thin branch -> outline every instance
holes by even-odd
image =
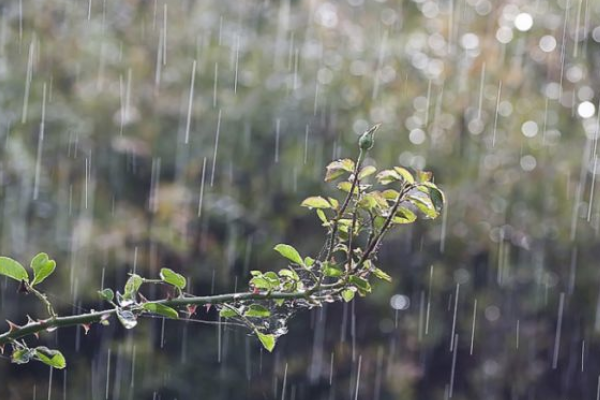
[[[384,235],[385,235],[390,226],[393,219],[400,205],[404,200],[405,195],[416,186],[411,184],[403,187],[398,197],[384,223],[381,229],[374,239],[370,241],[367,249],[357,264],[355,269],[359,269],[370,256],[376,249]]]
[[[93,311],[88,313],[62,317],[51,318],[30,323],[19,327],[11,326],[10,330],[0,335],[0,347],[10,342],[27,336],[37,334],[49,330],[74,326],[98,323],[116,314],[117,309],[110,309],[101,311]],[[275,300],[279,299],[290,300],[309,298],[313,292],[307,291],[299,292],[275,292],[255,293],[251,292],[223,294],[210,296],[195,296],[183,297],[154,301],[152,302],[175,308],[180,308],[190,305],[204,305],[209,304],[214,305],[240,301],[253,300]],[[130,307],[123,308],[132,311],[141,311],[141,306],[137,305]],[[326,287],[329,290],[337,286]]]
[[[330,237],[328,250],[326,254],[325,261],[329,260],[333,251],[334,246],[338,228],[338,221],[342,218],[345,211],[353,194],[355,189],[358,182],[358,173],[360,172],[360,168],[364,154],[363,150],[361,148],[359,155],[355,164],[354,174],[354,178],[350,189],[344,201],[337,214],[334,218],[331,232]]]
[[[360,200],[362,193],[360,189],[360,181],[358,184],[358,195],[356,201],[354,202],[354,206],[352,214],[352,222],[349,234],[348,247],[348,267],[347,271],[352,270],[353,258],[353,241],[355,228],[358,214],[358,210],[357,205]],[[358,177],[359,176],[355,175],[355,181],[359,181]]]

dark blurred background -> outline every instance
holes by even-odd
[[[600,373],[599,262],[600,203],[598,199],[598,104],[600,85],[600,3],[593,0],[345,0],[209,0],[205,1],[7,0],[0,2],[0,253],[25,263],[40,250],[58,260],[57,274],[42,284],[61,315],[103,308],[95,291],[102,287],[121,288],[130,271],[153,277],[165,266],[188,276],[197,295],[246,289],[250,269],[276,269],[286,264],[271,248],[281,242],[293,244],[304,254],[317,254],[324,242],[324,232],[313,212],[298,206],[305,196],[336,192],[323,182],[324,166],[335,157],[355,157],[357,135],[375,123],[382,122],[371,157],[379,169],[397,165],[432,171],[450,201],[443,217],[404,228],[391,235],[381,251],[379,266],[393,275],[393,283],[378,283],[369,297],[297,313],[273,354],[262,351],[256,339],[240,328],[146,318],[131,332],[114,322],[108,327],[93,326],[87,337],[80,328],[44,334],[38,342],[60,348],[69,360],[67,370],[50,372],[44,364],[13,365],[6,355],[0,361],[0,398],[5,399],[444,399],[596,399]],[[24,323],[27,314],[43,318],[44,311],[34,299],[17,294],[15,282],[0,278],[0,319]],[[200,310],[197,319],[215,321],[215,310]],[[164,293],[144,290],[150,298]]]

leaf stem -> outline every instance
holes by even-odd
[[[355,164],[354,174],[354,178],[350,189],[344,201],[337,214],[334,218],[331,233],[329,239],[329,245],[328,250],[325,257],[325,261],[329,260],[333,251],[334,246],[338,228],[338,221],[342,218],[352,196],[358,182],[358,175],[364,156],[364,152],[361,148],[357,160]]]
[[[27,288],[27,290],[35,295],[38,299],[44,303],[51,318],[55,318],[58,316],[57,315],[52,305],[45,295],[27,283],[26,282]]]
[[[391,224],[391,222],[395,215],[406,194],[416,186],[412,184],[404,186],[398,196],[398,197],[378,234],[369,242],[367,249],[357,264],[355,269],[359,269],[370,256],[376,249],[384,235],[386,234]]]

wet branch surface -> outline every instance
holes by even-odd
[[[10,330],[0,335],[0,346],[4,346],[12,341],[31,335],[35,335],[52,329],[94,324],[107,319],[116,314],[117,309],[107,309],[109,310],[95,311],[87,313],[61,317],[50,318],[43,320],[35,321],[22,326],[18,326],[11,324]],[[179,309],[191,305],[217,305],[240,301],[251,300],[284,300],[307,299],[318,294],[308,290],[307,291],[291,292],[275,292],[255,293],[251,292],[231,293],[208,296],[193,296],[159,300],[151,302],[158,304]],[[122,307],[131,311],[142,311],[141,307],[137,305],[132,307]],[[336,287],[332,286],[327,289],[333,289]]]

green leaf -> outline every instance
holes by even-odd
[[[392,189],[388,189],[382,192],[383,197],[387,200],[394,201],[394,203],[397,199],[399,195],[398,191]]]
[[[257,331],[256,334],[261,343],[264,348],[270,352],[272,352],[275,346],[276,341],[276,337],[272,334],[264,334],[260,332]]]
[[[267,280],[269,282],[270,288],[271,289],[276,289],[280,286],[281,282],[281,281],[279,277],[276,273],[272,271],[267,271],[263,276],[263,278]]]
[[[385,223],[386,219],[386,218],[380,216],[376,216],[374,220],[374,227],[377,229],[381,229]]]
[[[28,274],[24,267],[18,262],[10,258],[6,257],[0,257],[0,275],[4,275],[20,282],[24,280],[28,282],[29,278]]]
[[[368,281],[365,279],[358,276],[353,275],[349,277],[349,281],[358,289],[360,294],[363,295],[366,293],[370,293],[371,291],[371,287]]]
[[[179,318],[178,312],[174,309],[168,306],[163,305],[158,303],[148,302],[149,303],[144,303],[142,307],[146,310],[150,312],[164,316],[168,318],[175,319]]]
[[[343,181],[345,182],[340,182],[337,186],[337,188],[345,192],[349,193],[352,188],[352,183],[351,183],[347,181]],[[353,193],[353,194],[357,194],[359,191],[358,187],[355,186]]]
[[[316,210],[318,218],[322,221],[324,226],[328,226],[329,224],[329,222],[325,213],[322,209],[318,209]]]
[[[35,285],[40,283],[53,273],[56,267],[56,263],[54,260],[50,260],[46,253],[38,253],[31,261],[30,266],[34,273],[34,277],[31,286],[35,286]]]
[[[229,318],[236,317],[240,314],[234,310],[228,307],[225,307],[221,309],[219,315],[223,318]]]
[[[416,183],[415,182],[415,180],[413,176],[407,169],[400,167],[394,167],[394,170],[402,177],[404,181],[410,184]]]
[[[34,349],[33,357],[38,360],[54,368],[59,369],[64,369],[66,366],[66,361],[62,353],[57,350],[53,350],[43,346],[41,346]]]
[[[140,276],[136,274],[132,274],[128,279],[125,285],[124,290],[124,297],[129,298],[135,298],[135,295],[138,291],[143,282],[143,280]]]
[[[353,172],[355,164],[353,160],[349,159],[340,159],[342,160],[337,160],[330,163],[326,168],[326,172],[325,181],[328,182],[337,178],[344,174],[346,172]]]
[[[402,177],[394,170],[384,170],[379,173],[376,176],[377,181],[381,184],[385,185],[398,181],[402,180]]]
[[[431,181],[432,175],[434,175],[430,172],[426,171],[417,171],[416,170],[417,180],[419,183],[423,183]]]
[[[14,350],[11,356],[11,361],[12,363],[21,364],[25,364],[29,362],[34,355],[35,351],[32,349],[25,348],[27,349],[18,349]]]
[[[279,244],[274,247],[274,250],[281,254],[284,257],[296,264],[303,266],[304,263],[300,255],[297,250],[293,247],[289,245],[285,244]]]
[[[263,277],[264,277],[268,280],[274,283],[278,283],[280,281],[278,276],[275,272],[271,271],[267,271],[269,272],[264,273]]]
[[[360,200],[357,204],[358,207],[367,210],[371,210],[377,206],[377,202],[374,197],[370,194],[365,194]]]
[[[382,209],[387,209],[389,206],[387,200],[384,196],[382,192],[375,190],[368,194],[373,197],[373,198],[377,204],[377,206],[381,208]]]
[[[308,256],[304,258],[304,264],[308,267],[312,267],[314,264],[315,260],[312,258]]]
[[[435,219],[439,214],[435,209],[430,199],[424,197],[410,196],[409,201],[413,204],[428,218]]]
[[[429,188],[429,193],[431,201],[437,213],[441,213],[442,210],[445,205],[446,201],[444,193],[436,186],[432,184],[431,185],[427,185]]]
[[[340,232],[347,233],[351,227],[352,223],[352,220],[347,218],[343,218],[338,220],[338,227],[340,231]]]
[[[249,306],[248,310],[245,311],[244,316],[247,317],[262,317],[260,318],[268,317],[271,315],[270,311],[265,307],[261,305],[257,304],[253,304]]]
[[[256,276],[258,277],[255,277],[250,280],[250,284],[256,288],[260,289],[269,290],[271,289],[271,285],[269,281],[265,278],[261,276]]]
[[[306,198],[301,204],[301,206],[310,208],[323,209],[327,209],[332,208],[332,206],[329,202],[329,201],[324,198],[320,196],[313,196]]]
[[[384,280],[388,282],[391,282],[392,280],[391,276],[386,273],[380,269],[374,266],[371,272],[378,278]]]
[[[323,264],[323,274],[328,277],[338,277],[342,276],[343,272],[343,271],[340,267],[340,266],[327,262]]]
[[[393,217],[392,222],[396,224],[406,224],[414,222],[417,218],[416,214],[412,211],[409,209],[405,207],[399,207],[396,212],[395,216]]]
[[[333,209],[337,209],[339,206],[339,201],[332,197],[328,197],[327,199],[331,205]]]
[[[341,295],[345,302],[349,302],[354,298],[355,294],[355,290],[350,289],[346,289],[342,291]]]
[[[182,290],[186,287],[187,283],[186,278],[179,274],[168,268],[162,268],[160,271],[160,276],[163,281]]]
[[[107,288],[100,291],[97,291],[97,292],[102,299],[108,301],[108,302],[112,302],[114,299],[114,293],[112,289],[108,288]]]
[[[299,276],[298,275],[294,270],[290,269],[283,269],[279,271],[279,275],[282,277],[286,277],[291,279],[295,281],[297,281],[299,280]]]
[[[363,168],[362,168],[359,173],[358,175],[358,179],[361,180],[371,175],[377,171],[375,167],[373,166],[367,166]]]

